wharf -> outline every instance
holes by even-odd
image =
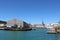
[[[4,30],[4,28],[0,28],[0,30]]]

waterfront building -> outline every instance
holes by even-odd
[[[7,22],[5,21],[0,21],[0,28],[2,28],[6,27]]]
[[[56,27],[60,27],[60,23],[58,22],[50,24],[51,25],[55,28]]]
[[[34,27],[39,28],[44,28],[46,27],[42,24],[34,24]]]
[[[7,27],[17,26],[18,27],[22,28],[22,27],[26,28],[29,27],[29,24],[24,21],[16,19],[11,19],[13,20],[8,20],[7,23]]]
[[[39,28],[45,28],[45,25],[43,21],[42,22],[41,24],[34,24],[34,27]]]

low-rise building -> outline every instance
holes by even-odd
[[[2,28],[6,27],[7,22],[5,21],[0,21],[0,28]]]
[[[34,24],[34,27],[39,28],[45,28],[45,25],[41,24]]]
[[[34,27],[39,28],[45,28],[45,25],[43,21],[42,22],[41,24],[34,24]]]

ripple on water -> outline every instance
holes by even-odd
[[[60,34],[47,34],[47,30],[45,29],[37,29],[37,30],[25,31],[4,31],[0,30],[0,40],[60,40]]]

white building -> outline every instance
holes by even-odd
[[[46,27],[42,24],[34,24],[34,27],[39,28],[44,28]]]
[[[8,22],[4,21],[0,21],[0,28],[6,27],[6,23]]]
[[[60,27],[60,23],[58,22],[50,24],[53,25],[55,27]]]
[[[60,27],[60,23],[58,22],[54,22],[56,23],[53,23],[46,25],[46,28],[53,28]]]

